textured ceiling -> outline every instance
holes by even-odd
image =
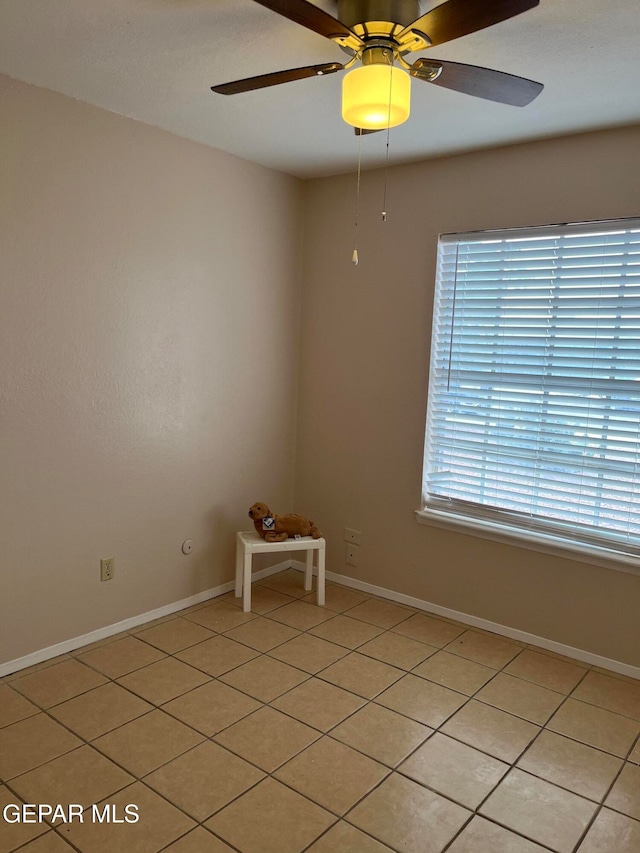
[[[308,64],[345,60],[344,54],[331,42],[249,0],[0,0],[0,72],[78,99],[294,175],[309,177],[352,171],[356,165],[358,141],[340,116],[341,74],[309,79],[228,98],[209,91],[212,84]],[[412,117],[390,134],[390,161],[402,162],[502,144],[640,122],[640,0],[541,0],[540,6],[506,22],[419,54],[484,66],[537,80],[546,88],[529,107],[519,108],[493,103],[412,80]],[[379,133],[362,140],[364,168],[383,163],[386,154],[386,133]],[[336,15],[334,0],[316,0],[315,4]],[[422,12],[438,4],[430,0],[421,4]]]

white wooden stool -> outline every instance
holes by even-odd
[[[306,559],[304,589],[312,590],[313,556],[315,550],[318,554],[317,567],[317,604],[323,607],[325,603],[325,558],[326,542],[324,538],[303,537],[299,539],[289,538],[280,542],[269,542],[263,539],[254,531],[242,531],[237,533],[236,560],[235,597],[243,596],[243,611],[248,613],[251,609],[252,558],[254,553],[260,553],[286,551],[306,551]]]

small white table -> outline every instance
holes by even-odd
[[[289,538],[280,542],[269,542],[263,539],[254,531],[242,531],[237,533],[236,560],[235,597],[243,596],[243,611],[248,613],[251,609],[252,558],[254,553],[261,553],[287,551],[306,551],[305,579],[304,584],[305,590],[312,590],[313,559],[314,551],[317,551],[317,604],[323,607],[325,603],[325,560],[326,540],[322,538],[303,537],[299,539]]]

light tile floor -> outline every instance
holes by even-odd
[[[640,853],[640,685],[637,681],[333,584],[327,586],[327,607],[319,609],[303,587],[303,574],[291,570],[264,579],[253,586],[253,612],[245,615],[231,594],[5,678],[0,683],[0,804],[82,804],[85,821],[16,824],[0,819],[0,853],[231,853],[544,853]],[[111,814],[123,821],[127,804],[138,806],[138,823],[93,823],[91,804],[111,804]]]

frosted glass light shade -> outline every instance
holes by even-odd
[[[384,64],[371,64],[351,70],[343,79],[342,116],[345,122],[355,127],[373,130],[401,125],[409,117],[410,109],[411,79],[402,69]]]

